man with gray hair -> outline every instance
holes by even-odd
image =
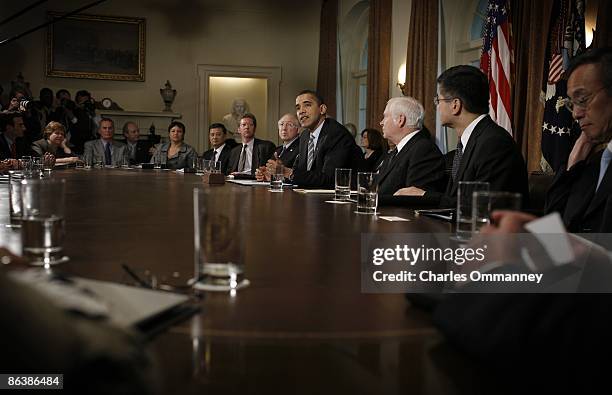
[[[440,150],[435,144],[429,132],[423,128],[424,108],[418,101],[411,97],[397,97],[389,100],[384,111],[381,124],[384,137],[397,146],[388,155],[380,169],[377,178],[378,188],[381,198],[381,204],[388,200],[392,200],[391,196],[399,189],[410,186],[418,186],[421,190],[440,192],[444,190],[446,183],[446,179],[444,171],[444,160]]]

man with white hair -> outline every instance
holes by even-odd
[[[397,97],[389,100],[384,111],[381,124],[384,137],[397,146],[389,154],[381,168],[377,177],[379,195],[383,196],[387,195],[391,196],[399,189],[410,186],[415,186],[425,191],[443,192],[446,184],[444,169],[444,160],[441,152],[432,139],[428,131],[422,128],[424,113],[423,107],[418,101],[411,97]]]

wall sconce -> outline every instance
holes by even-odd
[[[397,78],[397,85],[400,89],[402,92],[402,94],[404,94],[406,74],[406,65],[404,62],[400,67],[398,71]]]
[[[590,28],[587,26],[585,30],[585,40],[586,48],[588,48],[590,47],[595,36],[596,32],[594,28]]]

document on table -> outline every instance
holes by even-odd
[[[269,186],[270,184],[269,182],[253,180],[245,180],[229,179],[226,181],[233,183],[246,186]]]

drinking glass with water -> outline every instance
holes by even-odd
[[[378,197],[377,190],[377,184],[375,181],[375,173],[367,172],[359,172],[357,180],[357,189],[358,193],[357,210],[358,213],[367,214],[376,214]]]
[[[335,201],[346,201],[350,200],[351,182],[351,176],[352,170],[343,168],[337,168],[335,174]]]
[[[24,179],[21,183],[21,206],[22,210],[21,229],[23,255],[30,260],[32,264],[50,266],[68,260],[63,254],[63,244],[65,233],[64,223],[65,205],[65,179]]]

